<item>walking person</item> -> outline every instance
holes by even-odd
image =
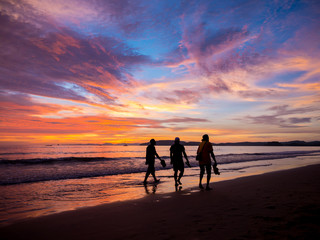
[[[197,160],[199,160],[200,172],[199,188],[204,190],[204,188],[202,184],[202,179],[206,170],[207,174],[207,181],[206,190],[212,190],[209,185],[211,177],[211,160],[210,155],[214,161],[214,166],[217,166],[217,164],[214,153],[213,152],[212,144],[209,140],[209,136],[206,134],[202,136],[202,141],[199,146],[197,152]]]
[[[155,156],[161,161],[161,165],[163,166],[165,165],[164,160],[161,160],[161,159],[157,153],[155,148],[156,142],[154,139],[151,139],[149,144],[146,150],[146,163],[144,164],[148,165],[148,168],[146,173],[145,178],[143,183],[146,184],[147,182],[147,180],[150,174],[153,176],[155,184],[156,182],[157,184],[160,180],[156,178],[155,173],[155,165],[154,167],[155,161]]]
[[[185,151],[185,147],[181,144],[180,145],[180,141],[179,137],[176,137],[175,140],[174,144],[170,147],[170,154],[171,164],[173,164],[175,186],[182,185],[181,181],[180,181],[184,173],[184,167],[183,156],[185,157],[187,166],[191,167],[190,166],[190,165],[187,155]],[[178,174],[178,170],[179,172],[179,177]]]

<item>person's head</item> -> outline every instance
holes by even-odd
[[[151,139],[150,142],[151,145],[156,145],[156,141],[153,139]]]
[[[178,137],[175,138],[175,143],[179,143],[180,142],[180,138]]]
[[[202,136],[202,141],[209,141],[209,136],[206,134]]]

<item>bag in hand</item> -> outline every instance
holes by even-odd
[[[213,170],[215,175],[220,175],[219,169],[218,168],[216,164],[215,164],[211,167],[213,167]]]

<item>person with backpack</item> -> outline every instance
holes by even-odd
[[[200,189],[204,189],[203,185],[202,184],[202,179],[206,169],[207,175],[207,181],[206,190],[212,190],[209,185],[211,177],[211,160],[210,155],[214,161],[214,165],[212,165],[216,168],[217,164],[214,153],[213,152],[212,144],[209,140],[209,136],[206,134],[202,136],[202,141],[199,146],[197,152],[197,158],[195,158],[199,161],[200,171],[199,187]]]

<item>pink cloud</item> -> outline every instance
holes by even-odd
[[[264,125],[274,125],[283,128],[297,128],[306,127],[306,125],[298,125],[301,124],[306,124],[311,125],[312,119],[315,117],[312,117],[312,113],[320,110],[320,107],[310,107],[312,106],[301,108],[290,108],[289,105],[277,105],[266,109],[275,113],[267,115],[262,115],[254,116],[248,115],[242,118],[236,119],[234,120],[239,120],[253,124]],[[303,114],[305,117],[288,117],[294,114]]]
[[[65,87],[65,83],[71,84],[81,87],[99,98],[103,99],[105,103],[114,104],[116,99],[108,92],[110,90],[124,92],[126,87],[134,85],[132,78],[127,78],[131,66],[148,62],[148,57],[142,55],[138,55],[123,43],[113,38],[103,37],[88,38],[66,28],[60,28],[58,32],[43,32],[38,28],[30,23],[22,22],[8,15],[2,14],[0,17],[0,24],[5,27],[0,30],[2,46],[0,53],[1,59],[0,64],[3,70],[0,78],[0,82],[3,89],[35,95],[90,102],[85,95],[74,89]],[[101,87],[105,88],[103,91]]]

